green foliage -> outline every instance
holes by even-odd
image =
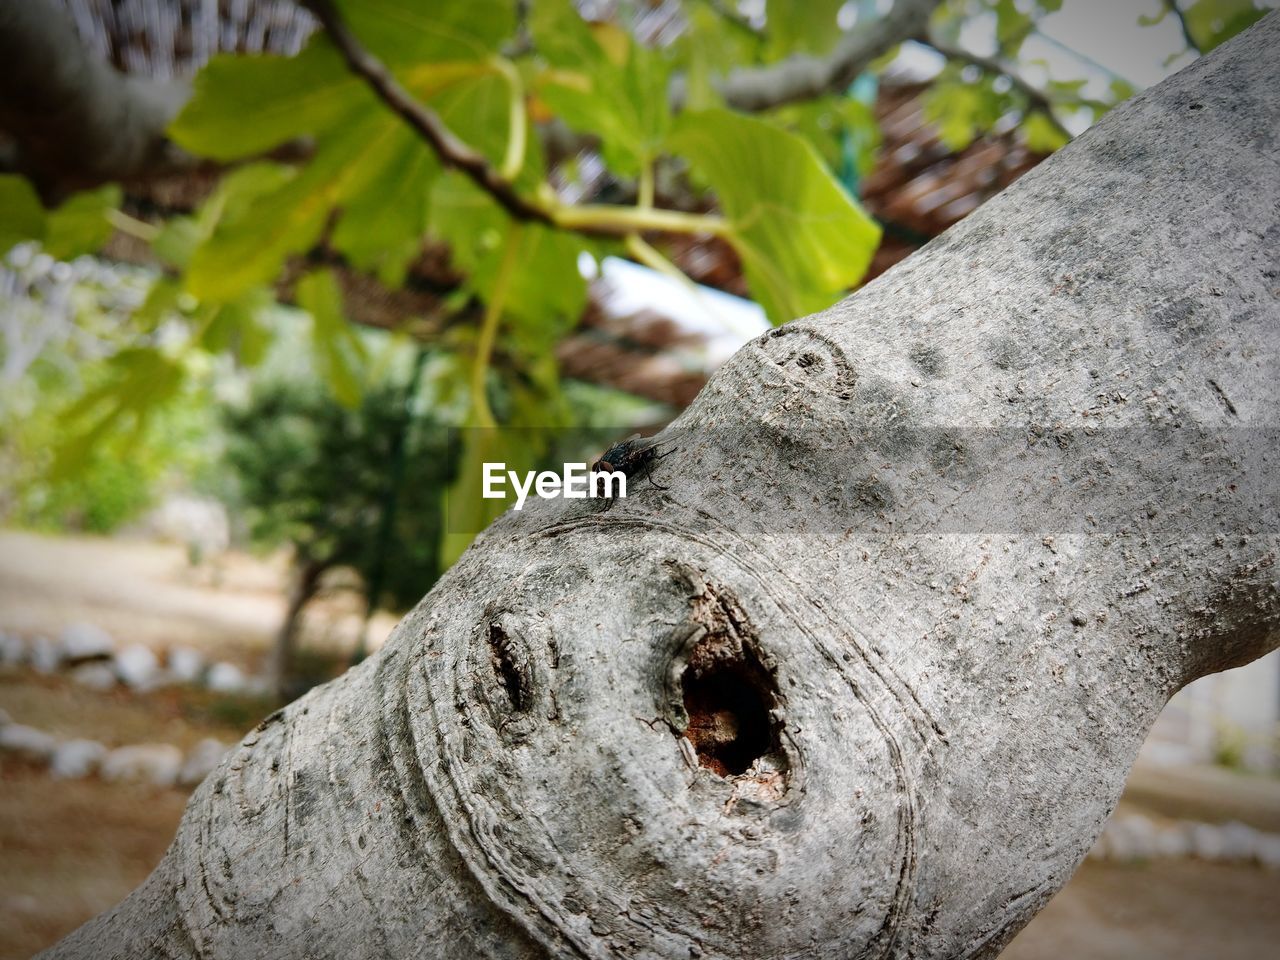
[[[809,142],[762,121],[718,109],[682,115],[668,144],[686,158],[715,190],[729,224],[728,238],[738,252],[751,290],[775,324],[825,308],[863,275],[879,240],[880,228],[836,182]]]
[[[528,348],[545,351],[579,319],[586,302],[586,284],[578,268],[578,256],[584,245],[580,238],[539,225],[522,226],[505,311],[511,323],[508,333]],[[503,257],[503,237],[510,221],[494,201],[471,182],[451,172],[441,178],[432,194],[431,232],[449,245],[454,262],[465,272],[464,287],[480,300],[489,300]]]
[[[871,106],[852,96],[829,96],[806,102],[788,105],[769,114],[769,118],[813,145],[825,165],[832,170],[840,170],[851,161],[859,175],[865,175],[873,167],[875,150],[880,144],[880,131]]]
[[[109,213],[120,205],[122,190],[114,185],[73,195],[54,210],[46,212],[28,181],[16,175],[0,173],[0,256],[20,242],[30,240],[40,241],[49,254],[62,260],[98,251],[111,235],[112,229]]]
[[[57,281],[34,259],[21,267],[10,261],[11,283],[30,284],[27,301],[16,299],[6,305],[34,341],[44,343],[20,377],[0,383],[0,472],[7,478],[0,496],[0,516],[5,522],[34,527],[107,533],[135,519],[179,476],[199,485],[209,481],[217,447],[210,439],[211,419],[204,380],[193,372],[183,378],[182,388],[158,405],[140,401],[145,417],[133,416],[123,410],[82,447],[73,465],[67,462],[69,447],[78,441],[72,415],[86,416],[89,429],[117,406],[111,399],[134,368],[136,354],[120,354],[119,347],[137,337],[137,312],[131,316],[119,306],[143,295],[147,277],[128,270],[117,274],[79,264],[72,271],[79,276],[44,298],[41,292]],[[59,304],[74,304],[76,334],[67,338]]]
[[[299,282],[297,292],[299,306],[310,313],[314,326],[317,368],[329,386],[333,397],[343,406],[352,409],[359,407],[363,390],[361,366],[367,358],[361,341],[342,315],[341,294],[332,272],[326,270],[310,274]]]
[[[375,105],[372,93],[344,68],[339,55],[328,43],[312,43],[296,57],[267,56],[247,57],[225,54],[214,57],[197,75],[192,98],[168,129],[177,144],[196,154],[222,161],[258,156],[290,140],[330,128],[361,108],[368,113]]]
[[[12,174],[0,174],[0,210],[4,210],[0,222],[0,254],[8,252],[13,246],[25,240],[42,238],[45,230],[46,215],[33,187],[25,178]]]
[[[551,65],[541,76],[540,96],[560,118],[572,128],[600,136],[603,155],[610,168],[623,175],[636,175],[655,159],[670,123],[667,90],[670,69],[659,52],[639,45],[622,28],[604,23],[591,30],[570,4],[561,1],[535,4],[530,23],[540,55]]]
[[[1042,112],[1033,112],[1027,119],[1023,127],[1023,133],[1027,147],[1034,152],[1050,153],[1066,144],[1066,139],[1059,128],[1052,123]]]
[[[102,383],[86,392],[62,414],[61,420],[68,430],[68,438],[59,444],[51,470],[53,479],[63,479],[84,464],[103,438],[113,433],[142,430],[152,412],[177,396],[183,385],[182,371],[179,364],[161,352],[147,347],[133,347],[117,353],[106,362],[106,375]]]
[[[1266,10],[1258,8],[1251,0],[1199,0],[1186,8],[1184,13],[1189,31],[1195,39],[1200,51],[1206,53],[1250,26],[1266,14]]]
[[[480,61],[497,52],[501,44],[514,34],[516,5],[506,0],[447,0],[428,4],[410,0],[341,0],[340,9],[353,29],[374,52],[392,66],[412,65],[423,62]]]
[[[769,0],[766,4],[766,37],[765,58],[771,60],[782,59],[795,53],[826,54],[834,47],[840,36],[837,15],[846,0],[807,0],[801,4],[789,0]]]
[[[173,140],[191,153],[231,165],[196,211],[149,224],[124,216],[117,186],[74,196],[47,212],[25,179],[0,175],[0,253],[27,239],[64,258],[99,250],[115,225],[148,242],[163,271],[80,380],[60,394],[44,464],[69,484],[80,477],[100,493],[68,496],[100,504],[91,522],[109,525],[138,506],[113,493],[127,438],[145,446],[166,409],[179,409],[213,362],[269,366],[281,328],[271,319],[281,294],[310,315],[309,337],[291,351],[300,368],[290,387],[255,397],[256,410],[275,410],[281,423],[236,421],[243,440],[265,444],[260,464],[240,445],[241,470],[261,521],[259,535],[360,566],[360,550],[324,527],[368,532],[354,503],[325,513],[321,494],[339,496],[343,468],[367,504],[377,488],[377,430],[396,428],[393,350],[374,352],[351,325],[344,292],[353,273],[373,274],[388,288],[403,286],[426,243],[442,249],[448,271],[433,317],[402,319],[432,332],[434,421],[553,428],[581,421],[584,399],[567,395],[556,370],[554,346],[582,316],[588,290],[578,268],[581,255],[626,249],[651,264],[640,239],[666,230],[727,237],[742,260],[748,288],[776,324],[821,309],[861,280],[878,244],[881,231],[851,195],[871,161],[879,135],[866,84],[750,118],[724,109],[714,81],[737,67],[829,52],[837,42],[840,1],[768,2],[757,21],[745,21],[733,0],[690,0],[679,37],[642,42],[633,28],[638,4],[596,5],[609,19],[588,23],[573,0],[536,0],[522,25],[512,0],[339,0],[341,16],[401,85],[551,222],[514,224],[506,210],[442,159],[350,70],[327,36],[318,32],[297,56],[218,56],[195,77],[193,96],[169,129]],[[1047,151],[1061,144],[1061,131],[990,77],[968,78],[951,67],[936,82],[926,109],[956,150],[1012,115],[1020,116],[1028,144]],[[992,23],[1002,59],[1013,62],[1030,27],[1061,0],[947,0],[933,25],[952,40],[976,16]],[[631,204],[575,206],[567,200],[576,158],[545,148],[543,132],[568,128],[590,139],[608,189]],[[1209,42],[1248,18],[1239,0],[1200,0],[1187,14]],[[463,494],[489,450],[475,438],[458,455],[457,508],[488,517],[496,505]],[[551,449],[531,434],[527,447],[503,448],[513,467],[532,466]],[[676,76],[684,83],[683,113],[673,116],[669,91]],[[1061,84],[1049,92],[1067,103],[1080,100],[1080,90]],[[434,550],[440,538],[425,527],[411,532]],[[466,542],[465,535],[445,544],[446,561]],[[333,456],[334,470],[317,466],[317,450]],[[359,466],[337,448],[352,443]],[[268,462],[280,464],[280,478],[269,479]]]
[[[1006,112],[1019,107],[1008,94],[1001,94],[996,91],[993,78],[984,76],[968,82],[957,67],[949,66],[942,73],[927,95],[924,104],[924,115],[938,127],[940,139],[950,150],[961,151],[970,145],[975,138],[992,129]]]

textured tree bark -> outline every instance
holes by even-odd
[[[264,721],[198,789],[166,859],[134,894],[54,947],[48,957],[966,957],[992,957],[1071,875],[1112,809],[1145,732],[1170,694],[1194,677],[1259,657],[1280,637],[1275,433],[1280,322],[1277,57],[1280,17],[1274,15],[1106,120],[909,261],[833,309],[775,330],[742,348],[666,435],[671,452],[626,500],[534,502],[494,523],[371,660]]]

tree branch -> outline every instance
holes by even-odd
[[[1180,27],[1185,42],[1190,50],[1197,54],[1202,54],[1203,51],[1193,34],[1184,11],[1177,5],[1176,0],[1164,0],[1164,5],[1168,11],[1174,15]]]
[[[454,135],[434,112],[414,98],[348,28],[330,0],[303,0],[325,29],[353,73],[363,78],[385,105],[407,122],[435,151],[443,163],[460,171],[498,202],[516,221],[535,222],[590,235],[625,236],[631,232],[648,230],[677,233],[721,233],[725,226],[720,218],[677,211],[596,205],[576,206],[550,206],[525,197],[486,158]]]
[[[81,42],[66,11],[48,1],[0,4],[0,128],[12,138],[16,147],[14,169],[29,177],[48,203],[74,190],[134,177],[154,175],[194,166],[197,161],[174,146],[164,135],[168,123],[190,95],[185,83],[126,76],[101,60]]]
[[[898,0],[887,14],[844,34],[833,51],[828,56],[796,55],[765,67],[734,69],[720,82],[719,89],[727,105],[740,111],[757,112],[843,90],[876,59],[898,44],[923,32],[932,13],[942,0]],[[674,107],[679,107],[684,101],[684,87],[678,82],[673,85],[671,97]]]
[[[988,75],[1005,77],[1027,102],[1029,110],[1043,113],[1061,135],[1069,141],[1073,136],[1054,113],[1054,103],[1045,92],[1034,86],[1019,74],[996,59],[985,57],[935,39],[927,35],[921,35],[916,41],[935,50],[949,60],[977,67]]]

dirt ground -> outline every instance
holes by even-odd
[[[225,557],[218,568],[190,568],[181,547],[133,541],[44,537],[0,531],[0,627],[29,635],[40,631],[53,636],[68,622],[86,620],[101,624],[117,636],[159,647],[182,643],[251,667],[261,658],[282,610],[283,564],[237,555]],[[175,830],[186,800],[185,792],[89,780],[55,782],[38,769],[0,757],[0,960],[28,957],[126,895],[156,865]],[[1250,866],[1210,864],[1194,860],[1164,860],[1132,865],[1088,861],[1071,882],[1005,951],[1004,960],[1047,960],[1073,956],[1098,960],[1242,960],[1275,956],[1280,940],[1280,875]],[[65,736],[91,736],[112,744],[164,741],[186,746],[207,735],[233,742],[270,707],[268,703],[171,688],[139,697],[123,691],[91,692],[60,677],[40,677],[23,668],[0,670],[0,706],[19,721]],[[1280,794],[1276,782],[1215,771],[1141,770],[1132,778],[1123,804],[1150,814],[1213,820],[1241,819],[1263,829],[1280,830]],[[345,608],[336,602],[311,622],[311,636],[318,644],[342,643],[349,630]],[[392,623],[387,617],[377,627],[380,637]]]
[[[44,634],[54,638],[66,624],[87,620],[107,630],[121,643],[141,643],[160,651],[179,644],[199,648],[211,659],[228,659],[252,670],[263,657],[284,616],[287,559],[281,555],[262,557],[232,551],[193,567],[183,546],[140,539],[56,536],[0,529],[0,628],[28,636]],[[334,589],[311,604],[303,623],[304,644],[315,650],[341,653],[351,649],[364,607],[353,593]],[[369,626],[369,643],[376,648],[390,632],[399,618],[378,612]]]

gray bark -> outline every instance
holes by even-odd
[[[832,51],[824,56],[797,54],[769,66],[736,68],[718,82],[717,87],[727,106],[745,112],[758,112],[843,91],[878,58],[905,41],[923,34],[933,11],[940,5],[940,0],[896,0],[884,15],[843,34]],[[678,109],[685,97],[683,77],[673,79],[670,96],[673,107]]]
[[[372,659],[264,721],[198,789],[165,860],[134,895],[67,938],[46,956],[371,957],[991,957],[1067,881],[1111,812],[1145,732],[1169,696],[1192,678],[1259,657],[1280,640],[1277,487],[1256,473],[1274,469],[1278,404],[1280,184],[1277,168],[1279,16],[1275,15],[1130,103],[913,258],[836,307],[769,333],[741,349],[665,436],[671,452],[626,500],[536,502],[493,523]]]
[[[55,201],[69,191],[107,182],[152,174],[191,164],[192,160],[167,140],[164,129],[191,94],[187,84],[177,81],[159,81],[123,75],[82,44],[66,11],[43,0],[22,0],[0,5],[0,130],[11,136],[17,148],[14,167],[31,178],[47,200]]]

